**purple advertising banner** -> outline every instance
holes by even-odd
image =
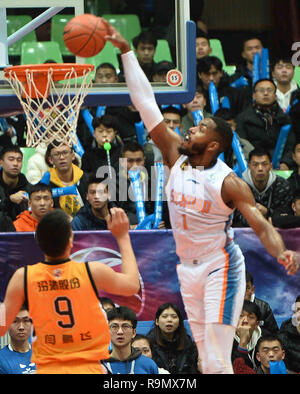
[[[158,306],[165,302],[172,302],[177,304],[185,315],[176,273],[176,266],[179,262],[175,249],[175,245],[171,230],[131,231],[131,237],[139,268],[141,284],[141,291],[133,297],[120,297],[102,292],[99,296],[106,296],[112,299],[117,305],[126,305],[134,309],[139,320],[153,320]],[[256,236],[251,229],[235,229],[235,242],[240,245],[245,257],[246,267],[254,277],[255,292],[257,297],[266,301],[270,304],[278,323],[292,316],[292,305],[300,291],[300,272],[291,277],[286,275],[284,267],[278,264],[276,260],[267,253]],[[36,243],[33,233],[0,233],[0,301],[3,301],[8,281],[15,270],[19,267],[37,262],[43,259],[42,253]],[[101,261],[118,271],[121,269],[121,259],[116,241],[108,231],[95,232],[75,232],[74,245],[71,258],[77,261]],[[280,231],[288,248],[300,252],[300,229]]]

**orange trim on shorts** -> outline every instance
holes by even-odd
[[[222,250],[225,255],[226,260],[225,262],[225,266],[223,284],[222,293],[220,306],[219,319],[219,323],[223,323],[223,316],[225,303],[227,287],[228,272],[229,266],[229,255],[225,249],[223,248]]]

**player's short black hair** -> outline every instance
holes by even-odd
[[[112,309],[107,312],[107,318],[109,322],[114,319],[127,320],[131,322],[133,327],[133,329],[135,329],[137,325],[137,318],[136,314],[131,308],[124,306],[119,306],[121,307],[116,307]]]
[[[233,137],[233,133],[231,127],[228,123],[228,122],[221,118],[216,116],[212,116],[211,119],[215,122],[216,126],[215,130],[219,136],[220,148],[220,152],[226,152],[231,146]]]
[[[65,251],[72,233],[71,220],[70,216],[64,211],[60,209],[55,209],[42,217],[38,224],[36,231],[36,239],[39,246],[43,253],[49,257],[56,258],[62,255]]]

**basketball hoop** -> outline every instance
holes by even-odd
[[[4,75],[15,92],[22,106],[26,116],[27,132],[26,145],[29,147],[35,147],[43,142],[47,145],[55,140],[69,145],[76,142],[76,131],[79,112],[92,81],[89,77],[90,73],[95,67],[89,64],[63,63],[46,63],[44,64],[22,65],[7,67],[4,72]],[[64,81],[59,88],[55,82]],[[71,96],[71,90],[75,91]]]

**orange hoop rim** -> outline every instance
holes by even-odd
[[[11,66],[4,69],[4,74],[6,78],[11,78],[11,70],[21,81],[25,78],[28,71],[39,77],[45,76],[46,77],[52,68],[52,79],[55,81],[63,80],[68,72],[69,73],[73,68],[77,77],[83,76],[86,72],[95,70],[92,64],[66,63],[45,63],[41,64],[31,64]]]
[[[33,98],[49,97],[50,81],[54,82],[64,80],[70,81],[82,77],[85,79],[94,68],[94,66],[90,64],[66,63],[46,63],[42,64],[32,64],[11,66],[4,69],[4,77],[12,84],[13,82],[17,82],[17,85],[23,85],[22,98],[30,97]]]

